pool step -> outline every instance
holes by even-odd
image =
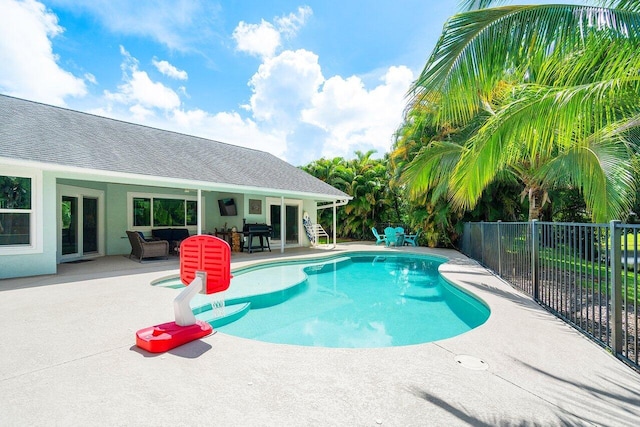
[[[193,308],[196,319],[205,321],[215,328],[228,324],[244,316],[249,310],[251,306],[250,302],[228,305],[224,306],[224,311],[222,315],[218,314],[218,310],[214,310],[210,304],[199,307],[197,312]]]
[[[441,292],[440,288],[432,288],[434,289],[426,288],[421,289],[419,288],[414,288],[409,290],[405,293],[401,294],[402,297],[419,301],[426,302],[441,302],[445,300],[445,296]]]
[[[312,274],[318,274],[323,273],[329,271],[333,271],[338,268],[345,266],[346,265],[340,264],[346,261],[351,261],[351,257],[341,257],[328,260],[322,260],[315,264],[311,264],[304,268],[304,270],[307,275]]]

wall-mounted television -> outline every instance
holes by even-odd
[[[220,216],[237,216],[237,211],[234,198],[224,198],[218,200],[219,208],[220,212]]]

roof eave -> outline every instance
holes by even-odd
[[[297,191],[273,188],[249,186],[194,180],[136,174],[78,167],[4,157],[0,157],[0,163],[28,168],[39,169],[52,172],[61,172],[65,174],[65,178],[75,178],[90,181],[102,182],[106,181],[115,183],[160,186],[197,190],[256,194],[257,195],[295,197],[312,199],[318,201],[332,201],[349,200],[353,198],[347,194],[339,195]]]

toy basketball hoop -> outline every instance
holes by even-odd
[[[228,289],[231,280],[230,265],[231,256],[229,244],[223,240],[213,236],[205,235],[198,235],[184,239],[180,247],[180,276],[182,283],[188,286],[174,299],[175,321],[153,326],[140,330],[136,334],[136,345],[141,348],[153,353],[164,352],[193,340],[209,335],[213,329],[209,323],[196,319],[190,307],[190,300],[198,293],[213,294]]]

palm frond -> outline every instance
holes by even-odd
[[[640,3],[636,0],[601,0],[596,2],[604,7],[606,7],[633,12],[640,12]]]
[[[401,182],[406,185],[412,197],[419,197],[421,193],[425,193],[438,186],[442,185],[446,188],[448,184],[449,174],[454,168],[459,159],[462,147],[459,144],[446,141],[434,141],[419,151],[413,160],[406,167],[401,177]]]
[[[599,0],[592,3],[605,7],[636,12],[640,12],[640,3],[636,0]],[[460,8],[467,11],[492,7],[492,6],[505,4],[507,0],[462,0],[460,3]]]
[[[512,75],[519,79],[518,70],[525,70],[531,61],[544,55],[574,52],[583,45],[586,33],[597,31],[602,37],[601,42],[605,43],[604,36],[610,39],[639,37],[640,15],[624,11],[595,7],[568,5],[535,5],[531,6],[512,6],[474,11],[459,14],[447,21],[441,37],[421,74],[411,88],[412,103],[433,102],[433,97],[445,94],[448,107],[440,110],[440,121],[458,123],[472,117],[480,107],[479,98],[493,90],[498,82]]]
[[[600,142],[589,147],[573,147],[555,158],[540,171],[548,185],[555,184],[568,184],[579,189],[583,197],[594,222],[604,222],[614,218],[625,218],[631,207],[635,196],[635,180],[632,172],[631,161],[628,155],[618,142],[614,140]]]

